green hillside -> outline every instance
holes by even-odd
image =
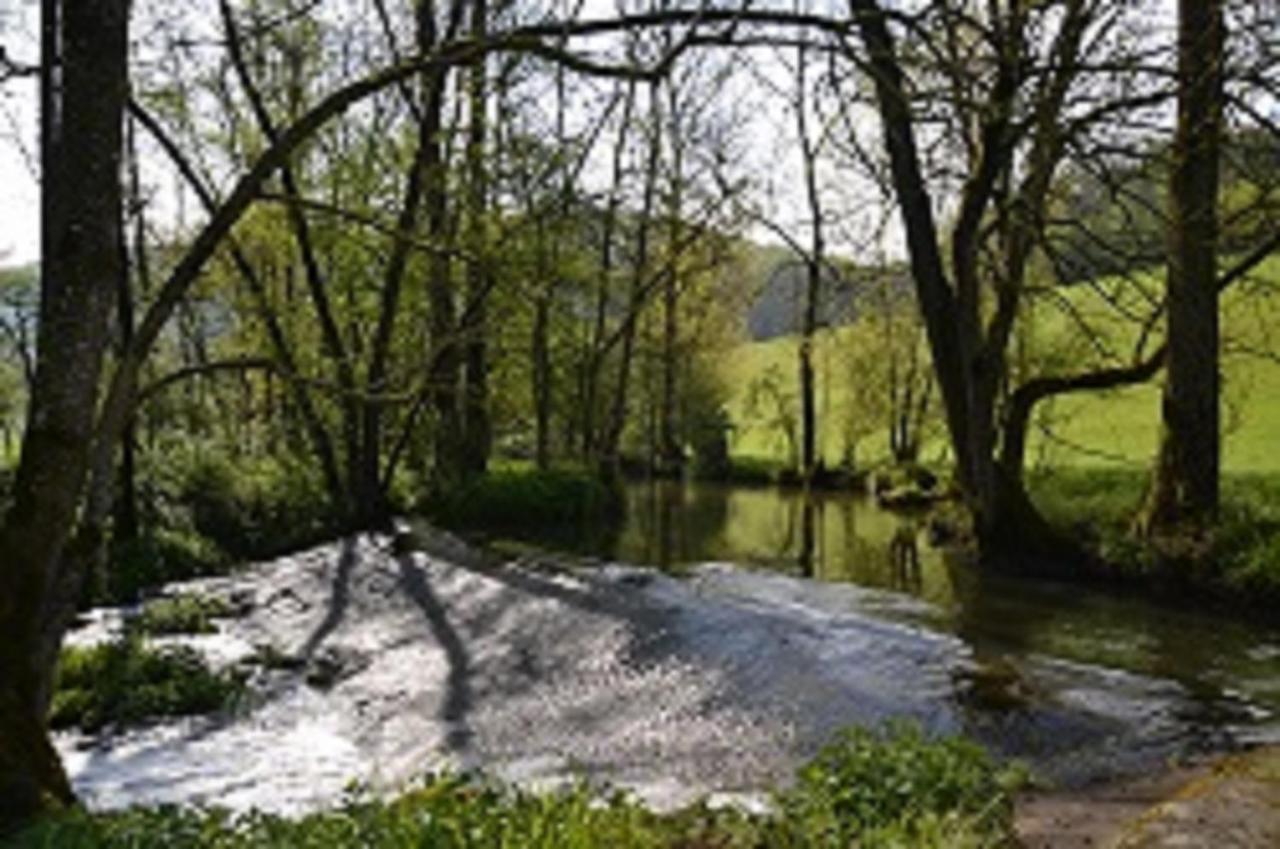
[[[1280,424],[1280,256],[1228,292],[1223,303],[1225,470],[1229,472],[1280,472],[1280,452],[1275,444]],[[1028,462],[1041,467],[1147,466],[1155,450],[1158,429],[1160,377],[1148,384],[1121,390],[1060,398],[1041,407],[1040,426],[1034,426]],[[1133,350],[1138,326],[1119,318],[1115,305],[1139,313],[1143,298],[1157,297],[1162,279],[1154,276],[1138,285],[1111,281],[1073,288],[1056,301],[1040,301],[1029,316],[1017,346],[1033,371],[1073,372],[1102,362],[1099,350],[1105,348],[1122,355]],[[725,359],[722,376],[732,392],[729,408],[735,427],[732,451],[736,459],[788,463],[789,455],[783,412],[798,410],[797,338],[792,337],[742,345]],[[863,323],[822,332],[816,344],[819,378],[820,444],[827,464],[840,463],[851,430],[875,428],[857,441],[857,460],[863,464],[883,459],[888,453],[884,426],[865,419],[884,415],[866,407],[865,388],[884,368],[876,331]],[[936,424],[923,456],[926,461],[943,461],[946,448]],[[1087,324],[1093,337],[1080,330]]]

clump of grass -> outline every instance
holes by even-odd
[[[51,728],[60,729],[75,727],[91,732],[110,726],[130,726],[161,718],[204,714],[230,707],[244,691],[244,681],[235,675],[212,671],[200,654],[187,647],[150,648],[135,633],[120,640],[88,648],[74,647],[65,648],[60,658],[50,719]]]
[[[181,634],[206,634],[216,632],[215,618],[230,616],[231,611],[226,602],[218,598],[185,593],[175,596],[162,598],[146,603],[139,616],[130,624],[142,633],[155,636]]]
[[[223,812],[184,808],[143,808],[99,815],[76,811],[44,822],[17,838],[15,847],[70,846],[88,849],[280,849],[360,846],[371,849],[426,845],[435,849],[596,849],[846,849],[851,846],[959,849],[1005,845],[1010,839],[1010,785],[1007,772],[999,770],[976,746],[954,740],[931,741],[911,726],[897,726],[883,733],[851,732],[833,743],[802,771],[796,787],[779,796],[772,815],[698,805],[659,815],[622,793],[603,798],[585,785],[553,792],[533,793],[451,777],[437,778],[393,801],[372,800],[356,792],[337,809],[293,820],[257,813],[235,816]]]

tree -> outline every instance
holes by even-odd
[[[53,661],[77,596],[77,574],[66,565],[76,559],[66,550],[87,475],[104,357],[109,339],[109,320],[121,277],[120,228],[122,130],[127,88],[128,0],[76,3],[48,0],[42,5],[41,144],[42,182],[42,257],[40,328],[36,367],[13,504],[0,529],[0,630],[6,636],[0,648],[0,829],[18,823],[46,805],[70,803],[73,794],[48,736],[45,717],[52,684]]]
[[[1167,275],[1167,362],[1162,407],[1163,434],[1145,519],[1149,534],[1159,537],[1213,523],[1218,509],[1221,448],[1219,355],[1220,345],[1217,256],[1219,165],[1222,130],[1225,29],[1221,0],[1180,0],[1178,8],[1178,112],[1170,187],[1169,261]]]
[[[961,113],[957,123],[968,163],[954,224],[943,243],[919,153],[917,116],[909,94],[912,84],[905,72],[885,8],[875,0],[850,0],[850,8],[863,40],[890,164],[889,175],[900,209],[917,296],[937,374],[959,484],[972,518],[979,547],[987,554],[1058,554],[1059,542],[1031,504],[1021,483],[1021,456],[1006,455],[1001,447],[999,404],[1007,373],[1007,348],[1024,294],[1026,264],[1040,231],[1047,188],[1062,157],[1067,135],[1057,126],[1078,73],[1083,39],[1099,8],[1097,3],[1081,0],[1066,2],[1048,46],[1042,73],[1031,76],[1028,34],[1048,21],[1032,21],[1033,11],[1015,0],[1002,9],[993,3],[990,19],[981,25],[957,11],[940,24],[973,31],[990,46],[991,78],[975,77],[963,61],[945,68],[959,95],[950,102]],[[984,233],[1001,232],[1000,268],[983,268]],[[1003,232],[986,226],[991,214],[1006,225]],[[992,304],[984,308],[984,281],[990,286]],[[944,261],[943,244],[950,247],[950,262]]]
[[[492,445],[492,425],[489,407],[489,358],[487,341],[486,278],[491,273],[486,264],[488,255],[486,233],[490,191],[486,160],[487,153],[489,96],[487,53],[476,59],[469,70],[468,86],[467,191],[467,226],[469,234],[466,290],[468,300],[477,305],[472,320],[465,330],[465,394],[463,406],[464,465],[467,475],[481,475],[486,469]],[[477,40],[483,40],[488,30],[488,0],[471,0],[471,35]]]

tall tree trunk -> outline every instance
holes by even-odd
[[[816,401],[816,378],[813,360],[815,335],[818,327],[824,257],[822,210],[816,175],[817,145],[811,136],[807,111],[808,97],[806,74],[806,51],[802,46],[797,53],[797,88],[795,105],[798,137],[800,142],[807,203],[810,217],[810,245],[806,263],[806,285],[799,357],[801,400],[801,476],[806,485],[812,481],[819,466]]]
[[[589,464],[599,463],[605,439],[604,429],[597,427],[597,409],[602,392],[601,383],[606,353],[605,344],[607,318],[615,260],[615,244],[623,181],[625,177],[625,150],[635,103],[636,82],[631,81],[628,85],[621,119],[613,151],[610,187],[602,224],[600,267],[593,326],[587,352],[583,388],[582,428],[583,432],[583,460]]]
[[[457,484],[465,474],[461,454],[463,436],[460,401],[461,353],[451,260],[446,248],[452,238],[449,216],[447,185],[447,162],[441,143],[428,147],[426,213],[429,241],[436,247],[428,262],[428,294],[432,354],[429,367],[432,409],[435,415],[432,455],[434,488],[443,490]],[[445,85],[432,92],[424,112],[434,137],[439,137],[443,124]]]
[[[551,387],[551,367],[549,343],[550,300],[547,292],[543,291],[537,295],[535,304],[532,345],[535,412],[535,461],[538,469],[545,470],[551,466],[551,450],[550,437],[552,394]]]
[[[645,173],[642,205],[639,215],[636,249],[627,314],[623,325],[617,379],[608,424],[601,450],[601,468],[606,476],[616,477],[621,465],[621,442],[627,418],[629,392],[637,330],[644,303],[644,281],[649,262],[649,243],[658,168],[661,155],[661,101],[657,90],[659,83],[653,82],[650,89],[651,117],[650,138]]]
[[[534,308],[531,343],[531,371],[535,421],[535,462],[538,469],[547,471],[551,464],[551,450],[550,437],[552,402],[552,370],[550,346],[550,320],[553,286],[549,276],[557,271],[547,268],[546,249],[546,228],[540,215],[536,217],[535,227],[537,239],[534,288]],[[530,204],[530,213],[536,216],[534,205]]]
[[[661,474],[680,476],[685,464],[683,441],[680,436],[678,378],[680,366],[680,247],[682,239],[684,144],[681,134],[681,112],[677,87],[673,79],[667,82],[668,93],[671,160],[668,216],[668,267],[663,289],[662,380],[658,469]]]
[[[405,184],[404,193],[396,225],[396,235],[384,275],[377,326],[374,334],[366,380],[370,396],[363,409],[361,474],[352,494],[361,511],[360,522],[367,526],[383,526],[391,519],[386,488],[392,483],[382,479],[383,417],[384,405],[379,399],[389,388],[388,375],[393,340],[414,232],[418,225],[427,183],[432,179],[433,149],[438,151],[440,145],[438,111],[432,119],[432,104],[441,102],[445,82],[443,70],[433,69],[420,76],[418,94],[406,86],[403,93],[417,124],[415,147]],[[433,48],[435,41],[435,22],[424,17],[433,13],[428,3],[419,8],[416,34],[419,52],[425,54]]]
[[[468,475],[482,475],[487,468],[492,445],[492,425],[489,407],[488,367],[488,323],[486,301],[489,256],[486,229],[489,183],[486,161],[488,93],[487,76],[487,54],[481,54],[469,68],[469,122],[467,146],[469,256],[467,263],[467,301],[473,317],[465,331],[465,393],[463,406],[465,470]],[[484,40],[488,28],[488,0],[471,0],[471,27],[473,39]]]
[[[1169,268],[1167,274],[1167,373],[1162,402],[1162,439],[1146,515],[1147,531],[1154,537],[1201,528],[1215,521],[1218,509],[1221,447],[1219,351],[1220,341],[1217,270],[1217,195],[1219,182],[1225,33],[1221,0],[1179,0],[1178,113],[1170,188]]]
[[[135,314],[132,278],[136,276],[140,282],[145,276],[145,221],[143,217],[137,152],[132,123],[128,123],[126,132],[129,182],[129,211],[122,202],[120,211],[121,221],[119,233],[120,275],[117,294],[117,336],[122,354],[131,345],[135,326]],[[137,538],[139,527],[136,480],[136,416],[131,416],[123,433],[112,524],[112,537],[115,542],[131,541]],[[132,213],[134,226],[134,263],[130,263],[127,219]]]
[[[47,641],[44,623],[74,601],[78,575],[64,574],[60,564],[76,560],[64,557],[84,485],[113,303],[121,274],[120,233],[122,124],[127,78],[127,0],[67,4],[48,0],[42,6],[41,147],[42,173],[42,288],[36,376],[11,509],[0,528],[0,659],[0,830],[16,825],[48,805],[71,802],[72,791],[47,733],[45,708],[61,633]]]
[[[679,359],[679,290],[678,259],[673,256],[669,261],[671,266],[666,276],[663,295],[662,379],[658,467],[662,474],[676,476],[681,474],[685,461],[683,445],[679,433],[678,375],[680,366]],[[671,243],[673,252],[678,239],[679,226],[678,219],[673,218]]]

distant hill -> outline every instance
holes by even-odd
[[[746,326],[749,338],[754,341],[764,341],[798,333],[802,330],[808,280],[807,268],[789,252],[769,250],[766,255],[767,263],[755,263],[757,279],[752,287],[754,294],[746,318]],[[905,269],[901,267],[886,269],[856,266],[838,258],[828,264],[824,275],[822,296],[818,308],[818,326],[835,327],[851,323],[858,315],[860,304],[876,284],[888,280],[896,298],[910,292],[910,281]]]

